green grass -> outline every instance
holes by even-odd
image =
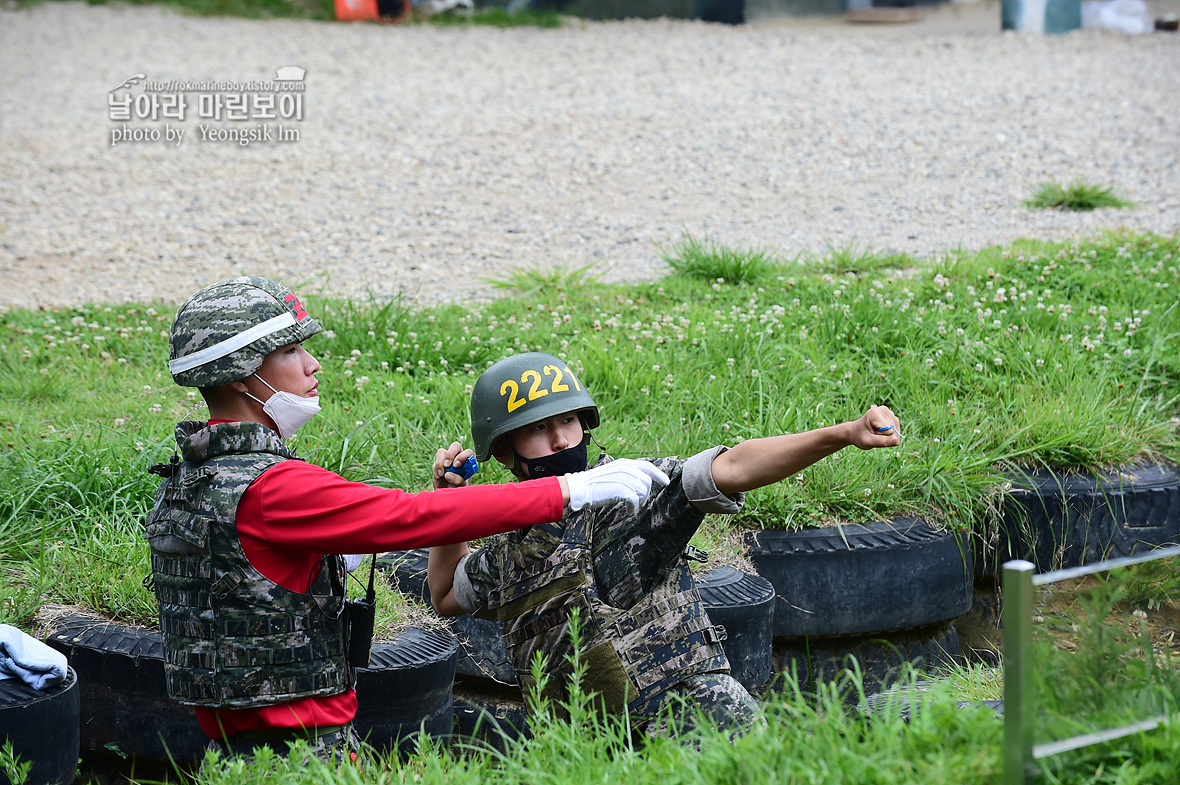
[[[537,9],[527,8],[514,12],[498,7],[483,7],[471,12],[454,11],[423,18],[429,24],[445,26],[471,26],[512,27],[531,26],[548,29],[562,27],[562,17],[555,9]]]
[[[829,244],[823,253],[805,255],[802,262],[813,271],[821,274],[846,275],[856,275],[909,267],[912,263],[911,259],[901,255],[874,249],[852,240],[845,243]]]
[[[999,498],[998,483],[1012,466],[1102,467],[1152,458],[1180,459],[1179,249],[1176,237],[1111,235],[1094,242],[1063,244],[1024,242],[974,253],[954,252],[927,264],[850,244],[793,264],[771,259],[747,277],[707,267],[634,286],[604,284],[586,270],[516,273],[506,283],[519,294],[482,304],[417,308],[405,301],[309,301],[326,330],[307,347],[321,360],[324,410],[292,440],[301,455],[353,479],[416,490],[427,489],[430,458],[441,443],[468,440],[466,408],[471,385],[489,363],[517,351],[542,350],[564,355],[592,391],[604,415],[596,438],[616,456],[685,455],[715,443],[805,429],[856,417],[871,403],[889,403],[899,415],[907,440],[896,450],[839,453],[778,486],[751,493],[741,516],[708,522],[696,541],[708,549],[726,547],[746,527],[795,527],[919,513],[947,527],[985,528]],[[138,532],[157,480],[145,469],[168,457],[174,421],[206,415],[194,392],[174,386],[166,372],[166,332],[174,304],[93,305],[0,314],[0,621],[26,627],[42,602],[71,602],[142,624],[155,616],[151,596],[139,583],[147,571],[147,549]],[[714,782],[999,783],[1000,724],[989,710],[957,709],[955,700],[996,697],[995,673],[963,668],[923,695],[934,703],[907,724],[897,717],[866,719],[837,696],[857,689],[854,677],[818,696],[768,695],[768,727],[735,740],[707,734],[687,744],[655,739],[638,745],[622,729],[589,721],[543,724],[533,741],[501,752],[425,745],[408,760],[329,772],[319,764],[270,763],[284,781],[429,782]],[[1043,782],[1152,783],[1180,754],[1180,731],[1166,730],[1043,762]],[[1144,573],[1127,591],[1152,609],[1172,588],[1171,576]],[[389,631],[418,612],[382,586],[380,626]],[[267,763],[206,773],[202,783],[261,781]],[[680,250],[705,249],[702,259],[751,257],[685,237]],[[507,471],[488,463],[478,481],[508,481]]]
[[[533,270],[517,269],[497,278],[488,278],[483,280],[494,288],[512,292],[519,296],[530,296],[546,292],[550,293],[584,288],[599,283],[602,276],[594,271],[594,264],[578,268],[555,266]]]
[[[1180,612],[1180,582],[1175,578],[1176,562],[1175,558],[1122,567],[1091,577],[1041,586],[1036,597],[1033,633],[1034,686],[1038,743],[1125,726],[1137,721],[1180,712],[1180,684],[1174,626]]]
[[[360,766],[336,766],[295,754],[289,761],[263,757],[251,764],[237,762],[209,765],[198,780],[203,785],[252,785],[263,781],[293,783],[449,783],[455,785],[576,785],[620,781],[636,785],[718,785],[778,783],[793,785],[863,784],[868,785],[1000,785],[1002,777],[1001,745],[1004,725],[992,710],[982,706],[958,707],[962,695],[944,684],[926,685],[921,710],[906,719],[903,703],[888,703],[869,716],[842,698],[860,692],[857,674],[849,673],[816,696],[803,696],[791,682],[765,702],[766,725],[732,739],[724,733],[700,729],[678,739],[633,737],[624,719],[598,719],[576,695],[564,703],[569,720],[543,710],[533,715],[533,738],[495,750],[471,741],[451,748],[425,739],[413,754],[401,760],[385,758]],[[1039,763],[1041,782],[1122,785],[1171,782],[1161,775],[1173,770],[1180,747],[1180,729],[1173,727]]]
[[[700,240],[685,232],[680,238],[662,251],[662,256],[675,275],[711,282],[748,285],[770,277],[783,266],[768,250],[755,248],[751,249],[733,248],[708,240]]]
[[[467,409],[471,385],[488,364],[511,353],[538,350],[564,355],[591,391],[604,415],[596,439],[616,457],[687,455],[711,445],[822,426],[858,417],[870,404],[889,404],[899,416],[906,439],[898,448],[865,452],[846,449],[781,484],[751,492],[741,515],[709,521],[696,540],[705,549],[732,550],[742,528],[793,528],[917,514],[940,526],[984,531],[994,523],[1004,473],[1016,466],[1099,468],[1157,458],[1180,459],[1180,307],[1180,250],[1174,237],[1112,235],[1096,242],[1061,244],[1027,242],[970,254],[956,251],[927,264],[849,246],[802,264],[773,264],[738,284],[737,272],[719,284],[716,268],[632,286],[604,284],[585,269],[515,274],[505,283],[522,294],[482,304],[415,308],[410,302],[314,300],[309,305],[326,329],[307,346],[320,359],[323,411],[293,439],[301,455],[349,478],[417,491],[429,487],[428,466],[438,444],[468,440]],[[156,484],[146,467],[169,457],[175,420],[206,415],[196,393],[175,386],[166,372],[166,332],[174,306],[141,304],[8,312],[0,320],[0,570],[0,619],[26,621],[40,601],[83,602],[109,613],[151,617],[150,598],[136,583],[146,572],[146,545],[135,536]],[[680,249],[710,249],[713,259],[745,256],[686,236]],[[478,481],[510,481],[507,471],[489,461]],[[135,565],[124,582],[101,567],[115,562]]]
[[[8,738],[0,748],[0,772],[4,773],[8,781],[14,785],[23,785],[27,780],[33,766],[33,761],[22,761],[14,751],[12,742]]]
[[[1042,209],[1050,208],[1075,211],[1089,211],[1102,208],[1121,208],[1133,206],[1133,203],[1118,196],[1110,186],[1103,186],[1078,180],[1067,185],[1051,182],[1042,183],[1032,198],[1025,202],[1025,206]]]

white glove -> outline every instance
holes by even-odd
[[[347,572],[352,572],[360,565],[367,554],[358,554],[356,555],[344,555],[345,565]]]
[[[666,474],[650,462],[630,459],[619,459],[581,472],[565,475],[570,498],[569,508],[575,512],[587,507],[604,507],[619,502],[626,504],[628,511],[634,514],[651,493],[653,482],[659,488],[667,485],[670,481]]]

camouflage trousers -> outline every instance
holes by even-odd
[[[211,739],[207,747],[207,753],[212,752],[222,759],[231,758],[248,762],[253,761],[258,750],[262,748],[272,749],[276,756],[286,758],[290,756],[292,743],[303,740],[310,755],[330,763],[360,760],[364,746],[350,724],[331,729],[305,732],[298,729],[240,733],[225,739]],[[208,754],[202,764],[202,771],[210,760]]]
[[[596,530],[594,544],[594,568],[597,586],[609,588],[610,601],[628,608],[667,578],[670,572],[683,560],[690,541],[700,525],[703,515],[689,511],[685,501],[685,509],[665,519],[654,516],[621,516],[612,521],[606,532]],[[765,722],[757,702],[743,686],[726,672],[713,672],[687,676],[660,696],[658,715],[633,715],[648,735],[665,736],[693,729],[702,715],[709,726],[737,733]]]
[[[665,693],[659,717],[647,721],[642,727],[646,735],[656,737],[670,737],[698,728],[703,721],[710,728],[726,731],[733,735],[739,735],[746,730],[766,723],[758,703],[743,686],[728,674],[707,673],[687,677]]]

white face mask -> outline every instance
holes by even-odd
[[[246,392],[251,399],[263,404],[263,410],[274,422],[281,436],[284,440],[289,438],[321,410],[318,397],[304,397],[288,392],[279,392],[258,375],[253,375],[275,393],[268,400],[264,402]]]

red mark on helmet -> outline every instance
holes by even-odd
[[[293,293],[289,293],[284,298],[284,302],[291,305],[295,313],[297,320],[301,320],[307,316],[307,313],[303,305]]]

